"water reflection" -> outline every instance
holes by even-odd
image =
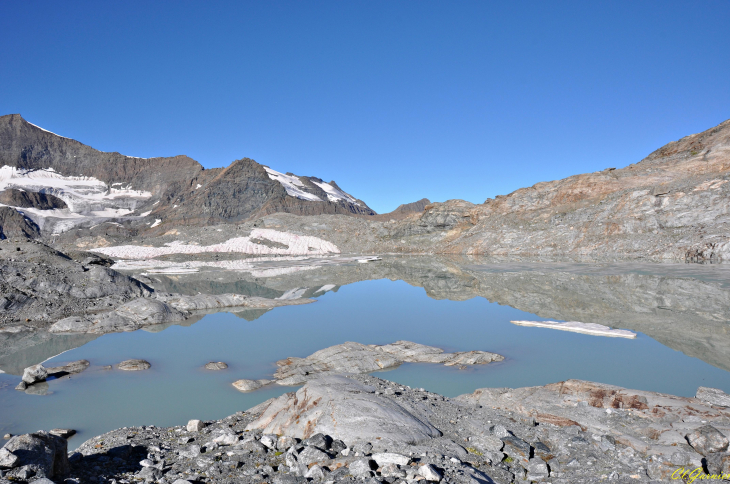
[[[192,274],[168,275],[154,274],[149,276],[152,285],[159,291],[187,294],[207,293],[212,294],[235,293],[274,298],[295,294],[301,297],[318,297],[328,292],[336,292],[339,287],[360,281],[381,279],[402,280],[413,286],[424,288],[428,297],[439,300],[462,301],[480,297],[549,319],[582,321],[641,332],[669,347],[730,372],[730,336],[727,323],[730,319],[730,267],[723,265],[707,265],[636,263],[599,264],[500,262],[474,258],[408,256],[404,257],[386,257],[380,262],[365,264],[350,263],[320,265],[316,259],[312,261],[313,270],[286,272],[288,261],[266,263],[270,273],[283,273],[272,277],[255,277],[249,272],[210,270]],[[0,333],[0,370],[17,376],[26,367],[82,345],[98,337],[94,335],[56,335],[44,332],[22,331],[18,333]],[[231,313],[247,321],[253,321],[269,311],[253,309],[229,309]],[[181,323],[187,326],[201,319],[202,314]],[[169,325],[146,328],[146,331],[161,331]]]

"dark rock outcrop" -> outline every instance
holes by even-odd
[[[23,208],[34,208],[42,210],[57,209],[67,208],[67,204],[62,200],[55,196],[50,194],[31,192],[14,189],[7,189],[0,192],[0,204]]]
[[[67,441],[60,437],[44,432],[39,432],[12,437],[2,448],[19,458],[7,475],[11,477],[24,471],[31,471],[34,478],[41,478],[62,477],[70,472],[70,467],[67,455]]]
[[[20,213],[12,207],[0,206],[0,240],[10,238],[33,239],[40,237],[40,229],[34,222]]]

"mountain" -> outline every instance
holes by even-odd
[[[713,128],[670,143],[652,153],[641,161],[621,169],[608,168],[597,172],[572,176],[561,180],[539,183],[477,205],[460,200],[431,204],[418,218],[409,218],[394,228],[386,247],[397,250],[501,256],[530,256],[649,257],[657,259],[730,259],[730,119]]]
[[[382,214],[373,215],[368,217],[368,219],[388,222],[392,220],[401,220],[412,215],[422,213],[427,206],[431,204],[428,198],[424,198],[415,202],[413,202],[399,205],[396,209],[391,212]]]
[[[172,226],[235,223],[275,212],[283,212],[304,215],[335,214],[376,214],[366,204],[345,192],[333,181],[327,183],[318,178],[279,173],[248,158],[237,160],[225,168],[205,169],[196,161],[186,156],[163,157],[146,159],[99,151],[77,141],[47,131],[26,121],[18,114],[0,116],[0,192],[10,190],[41,193],[62,201],[68,208],[47,208],[10,205],[21,208],[22,214],[31,219],[47,234],[60,233],[80,225],[92,226],[111,220],[128,228],[131,234],[144,231],[161,232]]]

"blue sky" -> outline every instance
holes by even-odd
[[[200,1],[49,2],[4,0],[0,7],[0,114],[20,113],[31,122],[99,149],[143,157],[187,154],[207,167],[219,167],[246,156],[279,170],[331,179],[381,213],[425,196],[436,202],[459,197],[476,203],[537,182],[634,163],[665,143],[711,127],[730,117],[730,1],[497,2],[493,1],[244,2]]]

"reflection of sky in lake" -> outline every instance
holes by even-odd
[[[451,350],[484,350],[504,354],[505,362],[462,370],[438,365],[408,364],[377,376],[451,396],[469,392],[482,387],[514,387],[538,385],[574,378],[589,380],[692,397],[699,385],[721,388],[730,393],[730,373],[666,347],[641,333],[635,340],[599,337],[539,328],[519,327],[508,322],[513,319],[540,320],[534,315],[479,298],[461,302],[429,299],[423,290],[399,281],[378,280],[352,284],[321,297],[315,304],[277,308],[250,323],[227,312],[211,315],[188,327],[172,326],[158,333],[138,332],[106,335],[48,361],[47,365],[86,358],[97,368],[131,358],[150,360],[153,369],[142,372],[105,371],[94,367],[70,379],[48,382],[50,394],[42,397],[12,390],[19,377],[0,374],[0,416],[0,433],[20,433],[57,427],[78,429],[81,435],[70,443],[72,448],[93,436],[118,427],[134,425],[180,425],[192,418],[219,419],[293,388],[273,386],[248,394],[239,393],[230,384],[237,379],[271,377],[277,360],[290,356],[304,357],[320,349],[347,341],[383,344],[403,339]],[[201,370],[207,361],[225,361],[230,369],[217,372]]]

